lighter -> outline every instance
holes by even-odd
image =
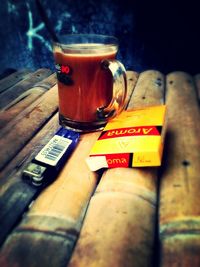
[[[50,140],[41,150],[32,161],[27,164],[23,171],[22,176],[24,180],[30,183],[35,186],[43,186],[53,181],[58,174],[58,173],[63,166],[69,156],[77,145],[79,138],[79,133],[61,127]]]

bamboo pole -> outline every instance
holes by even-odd
[[[0,265],[5,266],[13,266],[17,264],[20,266],[42,266],[64,266],[68,261],[71,255],[75,243],[79,234],[82,223],[88,203],[96,187],[100,174],[89,171],[84,159],[87,157],[92,146],[100,134],[100,132],[93,133],[83,134],[79,143],[76,149],[54,183],[53,183],[40,194],[27,214],[19,225],[7,239],[0,253]],[[128,82],[129,92],[130,96],[138,74],[131,72],[128,75],[130,82]],[[23,254],[23,257],[19,256]]]
[[[43,69],[39,69],[33,73],[30,73],[27,77],[25,76],[23,80],[19,81],[18,83],[13,86],[10,87],[1,93],[0,102],[0,109],[4,109],[10,102],[14,100],[19,96],[25,91],[33,87],[34,84],[40,81],[49,76],[52,72],[52,71],[48,69],[42,68]]]
[[[198,75],[195,75],[194,79],[196,88],[197,95],[199,103],[200,105],[200,74],[196,74]]]
[[[28,184],[23,182],[21,175],[24,165],[31,161],[34,157],[51,138],[59,127],[58,122],[58,114],[56,114],[32,139],[17,155],[14,159],[10,161],[8,165],[5,167],[1,173],[0,186],[0,223],[1,227],[0,236],[0,247],[12,229],[21,218],[24,212],[40,192],[40,188],[33,187]]]
[[[44,93],[56,84],[56,78],[55,74],[53,74],[46,78],[42,81],[36,84],[30,89],[26,91],[5,107],[3,112],[0,112],[0,129],[4,127],[7,123],[13,119],[15,119],[16,116],[30,105]]]
[[[92,267],[96,266],[101,267],[119,266],[128,267],[143,267],[152,266],[153,258],[154,231],[156,218],[156,200],[157,168],[118,168],[106,170],[90,202],[81,232],[68,267]],[[164,89],[164,77],[160,72],[154,71],[147,71],[140,74],[128,108],[130,109],[138,107],[157,105],[163,103]]]
[[[32,71],[27,69],[23,69],[23,70],[16,71],[13,73],[9,75],[2,79],[0,79],[0,94],[5,91],[9,88],[13,86],[17,83],[21,81],[31,75]]]
[[[57,84],[44,94],[39,99],[35,101],[14,119],[9,122],[0,132],[0,152],[1,150],[0,159],[0,170],[2,170],[16,155],[39,130],[45,123],[57,110]]]
[[[167,95],[168,117],[168,129],[166,141],[165,159],[164,166],[161,179],[160,190],[160,207],[159,211],[160,233],[160,266],[165,267],[195,267],[200,266],[200,200],[199,196],[200,188],[200,137],[199,139],[200,126],[199,121],[200,121],[198,105],[192,77],[185,73],[181,72],[174,72],[167,75]]]

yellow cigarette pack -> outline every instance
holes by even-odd
[[[166,117],[166,106],[164,105],[147,107],[130,111],[123,111],[119,116],[108,122],[92,149],[89,156],[86,161],[90,169],[93,171],[103,168],[128,167],[137,167],[160,166],[162,158],[164,142],[164,133]]]

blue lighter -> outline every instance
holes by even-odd
[[[43,186],[53,181],[57,177],[58,173],[63,166],[69,156],[75,148],[78,142],[80,134],[71,130],[66,129],[61,127],[44,147],[40,151],[32,161],[27,165],[23,171],[23,176],[22,174],[23,179],[35,186]]]

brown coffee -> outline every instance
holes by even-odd
[[[69,35],[63,35],[59,36],[59,42],[54,42],[53,46],[53,50],[57,73],[59,102],[59,122],[61,126],[80,132],[85,132],[101,130],[109,120],[117,116],[124,108],[126,104],[127,80],[126,71],[122,63],[115,59],[118,48],[118,41],[115,37],[95,34],[73,34]]]
[[[58,82],[59,104],[59,113],[64,117],[72,121],[85,122],[93,122],[98,120],[97,115],[97,108],[106,106],[110,103],[112,96],[113,79],[111,74],[109,71],[102,67],[102,61],[106,59],[113,60],[116,55],[116,49],[111,49],[107,51],[97,49],[97,52],[88,50],[87,53],[68,53],[68,51],[54,51],[54,56],[56,64],[59,69]],[[102,45],[95,44],[98,48]]]

